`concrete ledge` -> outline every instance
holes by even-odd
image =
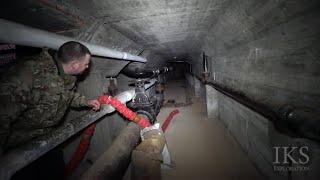
[[[320,175],[318,169],[320,165],[320,145],[313,141],[301,138],[292,138],[286,135],[280,133],[274,128],[273,123],[261,115],[255,112],[243,105],[219,92],[217,92],[216,100],[210,100],[218,103],[218,112],[219,118],[230,132],[255,165],[260,172],[269,178],[276,179],[295,179],[299,180],[308,177],[308,179],[319,179]],[[294,170],[296,171],[275,170],[275,156],[276,152],[274,147],[306,147],[310,150],[310,154],[308,154],[310,161],[306,166],[309,170]],[[298,159],[302,156],[297,152],[292,154],[293,159]],[[292,167],[297,167],[301,165],[292,163]],[[211,110],[207,110],[216,112],[216,110]]]

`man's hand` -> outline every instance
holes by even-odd
[[[100,102],[97,100],[88,100],[87,103],[89,107],[92,107],[92,110],[96,111],[100,109]]]

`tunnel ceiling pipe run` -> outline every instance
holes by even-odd
[[[92,113],[88,113],[80,118],[75,119],[62,125],[51,133],[40,137],[24,145],[10,151],[0,158],[0,180],[9,180],[13,174],[27,165],[31,163],[55,147],[68,139],[91,124],[95,122],[107,114],[114,112],[116,110],[110,105],[108,105],[103,107],[100,111]],[[115,96],[120,102],[125,103],[130,101],[133,97],[135,93],[135,89],[132,89],[121,93]],[[155,84],[156,80],[154,79],[144,86],[147,89],[151,87]]]
[[[60,35],[42,30],[30,27],[2,19],[0,19],[0,42],[9,43],[26,46],[37,47],[41,48],[44,47],[51,48],[56,50],[64,43],[70,41],[76,41],[78,40],[72,38]],[[78,41],[88,47],[88,48],[92,54],[98,56],[111,58],[120,59],[131,61],[146,62],[147,60],[146,58],[115,50],[101,46],[87,43],[86,42]]]

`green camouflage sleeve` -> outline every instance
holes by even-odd
[[[27,109],[27,103],[30,91],[28,87],[27,87],[22,83],[18,81],[14,82],[6,82],[0,81],[1,86],[0,87],[0,152],[4,147],[10,131],[10,127],[11,123],[15,121],[21,114],[21,113]]]
[[[85,96],[82,95],[77,92],[73,92],[73,97],[71,103],[71,107],[77,108],[80,107],[86,107],[88,106],[87,102],[87,98],[86,100]]]

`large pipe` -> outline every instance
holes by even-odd
[[[37,159],[41,156],[68,139],[75,134],[82,130],[89,125],[98,120],[107,114],[114,112],[116,110],[110,105],[108,105],[103,107],[100,111],[93,113],[89,113],[79,118],[67,122],[52,132],[46,135],[40,137],[30,142],[23,146],[18,147],[12,150],[0,157],[0,180],[9,180],[13,174],[24,167]],[[133,89],[121,93],[114,97],[123,103],[130,101],[133,97],[135,93],[135,89]],[[150,83],[145,85],[145,88],[148,89],[156,83],[154,78]]]
[[[56,50],[64,43],[70,41],[78,41],[72,38],[60,35],[42,30],[30,27],[2,19],[0,19],[0,42],[5,43],[9,43],[26,46],[37,47],[41,48],[44,47],[51,48]],[[134,61],[142,62],[146,62],[147,60],[146,58],[130,54],[125,52],[117,51],[112,49],[97,45],[90,44],[85,42],[79,41],[87,47],[93,55],[104,57]]]
[[[144,134],[144,140],[138,145],[140,138],[140,132],[141,128],[135,123],[131,123],[124,129],[123,129],[106,152],[104,152],[92,166],[82,175],[81,179],[84,180],[90,179],[91,180],[118,179],[122,179],[123,175],[129,164],[130,160],[130,155],[132,154],[131,158],[132,176],[131,178],[135,180],[149,179],[151,180],[156,179],[160,179],[161,175],[160,174],[161,170],[162,154],[166,142],[163,133],[159,130],[153,130],[149,131]]]
[[[149,78],[153,76],[154,74],[153,70],[147,67],[146,64],[144,64],[136,62],[131,62],[133,63],[129,63],[125,68],[123,68],[121,72],[127,76],[133,78]]]
[[[121,72],[127,76],[133,78],[150,78],[167,72],[172,70],[172,68],[165,67],[157,68],[152,69],[145,64],[140,63],[136,62],[131,62],[124,68],[123,68]]]
[[[130,123],[127,127],[123,129],[106,152],[104,152],[92,166],[82,175],[81,179],[86,180],[92,180],[115,179],[121,179],[127,168],[130,161],[130,156],[132,151],[138,144],[140,140],[140,132],[141,128],[135,123]]]
[[[163,133],[159,130],[154,129],[143,134],[144,139],[135,149],[132,153],[131,160],[131,179],[134,180],[161,180],[161,164],[163,160],[163,158],[162,154],[164,149],[166,145],[166,141]]]

